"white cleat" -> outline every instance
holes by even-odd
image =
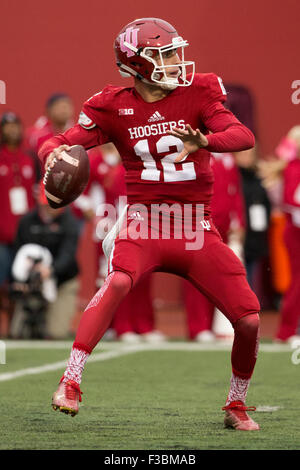
[[[129,344],[136,344],[141,343],[141,335],[139,335],[133,332],[127,332],[122,334],[118,337],[119,341]]]
[[[151,343],[161,343],[167,340],[167,337],[162,332],[155,330],[154,330],[147,333],[141,335],[142,339],[146,342]]]
[[[199,333],[198,333],[194,339],[194,341],[201,343],[211,343],[215,341],[216,339],[215,335],[209,330],[204,330]]]

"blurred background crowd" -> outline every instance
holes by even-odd
[[[32,126],[24,128],[21,117],[11,109],[0,115],[0,195],[1,207],[0,230],[0,337],[62,339],[72,337],[82,313],[90,298],[101,285],[106,273],[106,264],[100,241],[96,236],[97,208],[103,202],[118,204],[119,197],[126,194],[123,169],[120,156],[112,143],[89,151],[91,170],[90,181],[83,195],[67,208],[54,210],[48,206],[41,181],[43,171],[37,156],[38,150],[45,140],[69,128],[76,120],[72,98],[68,93],[60,92],[49,96]],[[256,146],[251,150],[234,154],[213,154],[211,161],[215,182],[212,206],[213,219],[223,239],[243,261],[247,272],[248,281],[260,300],[264,322],[262,335],[277,341],[290,341],[300,333],[300,122],[295,122],[286,135],[278,136],[278,142],[271,155],[263,155],[261,150],[253,96],[247,87],[224,83],[228,93],[227,107],[256,135]],[[163,341],[171,337],[184,337],[194,341],[207,342],[227,338],[232,339],[232,328],[223,315],[189,283],[172,275],[156,273],[141,280],[119,307],[105,338],[129,342],[150,341]]]

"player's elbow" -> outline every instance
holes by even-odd
[[[253,148],[255,145],[255,137],[254,135],[247,127],[243,126],[244,136],[244,146],[243,150],[247,150]]]

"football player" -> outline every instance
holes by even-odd
[[[66,370],[52,399],[53,408],[74,415],[78,412],[78,403],[81,399],[80,383],[85,363],[106,330],[118,305],[142,275],[156,270],[178,274],[191,282],[215,304],[232,323],[235,333],[232,351],[232,374],[229,391],[225,405],[225,426],[241,430],[258,430],[259,426],[247,415],[246,396],[257,357],[260,304],[246,281],[245,269],[237,257],[223,242],[211,219],[210,203],[213,187],[213,178],[210,166],[210,152],[233,152],[251,148],[254,144],[253,134],[222,106],[227,97],[221,79],[214,74],[195,74],[193,62],[184,60],[184,51],[188,44],[168,22],[154,18],[143,18],[134,21],[124,27],[118,35],[114,44],[117,64],[122,76],[133,77],[135,86],[127,87],[108,86],[85,102],[77,125],[44,143],[39,153],[47,168],[55,165],[55,159],[61,159],[61,151],[76,143],[88,148],[112,141],[121,155],[126,172],[128,202],[119,230],[102,243],[109,256],[109,273],[104,284],[88,305],[81,319]],[[180,209],[191,208],[184,220],[184,236],[177,231],[178,213],[172,213],[172,236],[166,237],[165,230],[157,227],[157,221],[168,216],[175,203]],[[142,225],[140,237],[136,237],[131,222]],[[192,235],[197,238],[200,234],[202,243],[189,244]],[[205,214],[199,222],[197,215],[200,206]],[[150,226],[151,236],[144,235]]]

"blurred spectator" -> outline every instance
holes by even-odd
[[[269,306],[273,306],[274,300],[274,292],[270,282],[269,259],[266,255],[262,256],[262,252],[268,253],[268,236],[269,230],[262,230],[259,226],[264,224],[263,219],[269,226],[269,212],[271,204],[267,195],[265,204],[257,204],[252,201],[249,192],[252,184],[252,190],[258,190],[262,198],[259,181],[259,175],[256,167],[260,162],[256,154],[258,150],[256,145],[256,150],[240,153],[240,160],[245,160],[245,167],[241,161],[240,165],[241,169],[241,174],[243,181],[243,192],[248,187],[248,195],[244,194],[248,200],[247,204],[251,203],[251,210],[249,204],[247,207],[247,222],[248,228],[245,243],[245,259],[248,276],[248,281],[260,300],[262,308]],[[242,85],[229,84],[225,83],[225,87],[228,95],[225,106],[229,108],[241,122],[249,128],[254,134],[257,142],[259,136],[256,119],[256,109],[254,97],[250,89]],[[249,158],[255,160],[255,168],[247,168]],[[255,240],[259,243],[259,247],[255,256]],[[259,256],[258,250],[261,250],[261,260],[257,261]],[[255,178],[258,185],[256,189],[254,182]],[[258,225],[254,226],[257,219]],[[251,173],[253,177],[251,182]],[[278,194],[277,188],[275,193]],[[251,222],[252,227],[248,224]]]
[[[33,126],[26,131],[27,142],[30,148],[36,153],[42,144],[47,140],[55,135],[64,131],[73,125],[74,106],[71,99],[66,93],[55,93],[49,97],[46,103],[46,115],[39,117]]]
[[[240,253],[244,237],[245,225],[244,202],[240,182],[240,176],[232,154],[214,154],[211,163],[215,179],[214,188],[214,192],[211,205],[213,221],[223,239],[224,243],[234,243],[239,246]],[[216,327],[216,316],[222,316],[222,326],[219,319],[216,333],[221,336],[231,336],[233,331],[227,319],[220,313],[215,312],[215,305],[211,302],[202,294],[188,281],[184,281],[183,286],[184,301],[187,315],[187,325],[190,338],[200,342],[208,342],[215,339],[215,335],[212,330],[213,320]]]
[[[296,159],[299,151],[300,141],[300,126],[298,125],[290,129],[287,135],[281,139],[275,150],[275,155],[265,160],[258,162],[258,172],[264,186],[272,203],[272,210],[269,242],[270,250],[270,260],[272,268],[271,272],[273,285],[275,290],[278,294],[278,304],[280,301],[280,296],[286,292],[291,282],[291,268],[287,249],[284,234],[286,222],[286,205],[284,208],[283,181],[283,173],[289,162]]]
[[[278,153],[283,154],[287,146],[291,149],[290,158],[284,159],[287,163],[283,171],[283,209],[286,215],[286,223],[284,233],[284,240],[288,254],[291,276],[289,285],[283,297],[281,307],[281,318],[278,332],[276,336],[277,340],[290,341],[297,335],[300,317],[299,309],[300,299],[300,201],[300,126],[295,126],[281,142]]]
[[[262,260],[268,256],[268,229],[270,220],[271,206],[266,190],[263,186],[257,172],[257,164],[258,158],[257,145],[254,148],[246,151],[235,153],[235,157],[242,179],[242,186],[246,209],[247,226],[244,245],[244,252],[248,281],[253,290],[256,291],[254,282],[255,276],[260,268]]]
[[[54,279],[57,287],[57,298],[53,293],[53,285],[51,297],[51,282],[46,287],[46,291],[42,292],[42,297],[47,301],[46,318],[46,329],[41,324],[40,333],[41,337],[49,336],[56,339],[65,338],[70,330],[70,322],[75,312],[76,302],[78,268],[76,258],[79,230],[78,223],[68,208],[58,209],[49,208],[44,192],[43,184],[41,182],[37,208],[31,211],[20,220],[15,243],[16,258],[17,268],[15,265],[13,272],[15,279],[20,282],[24,281],[24,264],[28,263],[28,255],[33,261],[27,275],[34,273],[40,278],[42,288],[44,282]],[[22,336],[24,323],[28,324],[24,310],[21,303],[13,318],[11,335],[17,337]],[[19,250],[27,244],[32,244],[42,247],[47,248],[45,258],[36,255],[30,251],[31,247],[26,247],[29,251],[23,250],[23,268],[22,261],[17,260]]]
[[[0,231],[0,307],[1,313],[0,334],[5,335],[7,332],[7,315],[5,314],[11,307],[8,294],[8,283],[10,279],[10,274],[13,255],[13,244],[18,224],[20,217],[28,212],[34,205],[33,188],[37,178],[35,164],[33,158],[25,149],[23,145],[23,140],[22,125],[19,117],[10,111],[2,115],[0,122],[0,192],[1,208]],[[6,326],[2,324],[2,320],[6,322]]]
[[[253,97],[251,91],[243,85],[238,85],[234,84],[224,83],[225,88],[227,92],[227,99],[225,105],[241,122],[252,131],[255,136],[257,136],[257,132],[255,118],[255,105]]]
[[[165,335],[159,331],[155,329],[155,319],[152,301],[151,284],[151,275],[142,276],[142,277],[129,293],[118,308],[114,317],[112,326],[119,340],[128,343],[137,343],[142,341],[151,342],[160,342],[166,339]]]
[[[275,157],[260,161],[258,165],[259,176],[262,178],[264,186],[272,192],[274,187],[276,192],[278,186],[282,183],[282,173],[289,162],[294,160],[297,158],[300,139],[300,124],[291,128],[287,135],[281,139],[275,150]],[[280,197],[279,201],[280,205],[282,201],[282,191],[277,191]]]

